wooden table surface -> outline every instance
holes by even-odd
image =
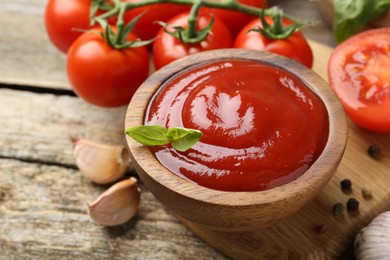
[[[108,187],[93,184],[80,174],[73,160],[71,137],[85,138],[111,144],[124,144],[123,126],[126,107],[111,109],[104,109],[89,105],[74,95],[67,80],[65,66],[66,56],[55,49],[48,40],[43,24],[43,14],[46,0],[0,0],[0,117],[2,124],[0,131],[0,259],[65,259],[69,258],[82,259],[223,259],[226,258],[195,236],[164,208],[141,183],[141,207],[135,218],[123,225],[109,228],[95,224],[87,214],[86,202],[91,202]],[[319,21],[317,27],[303,29],[308,38],[330,46],[336,45],[330,28],[323,23],[314,1],[294,0],[284,1],[270,1],[271,4],[280,4],[286,12],[299,17]]]

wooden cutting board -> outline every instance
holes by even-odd
[[[374,134],[359,128],[350,122],[349,138],[345,153],[337,172],[320,194],[310,203],[301,210],[294,216],[268,228],[253,232],[235,233],[227,233],[200,229],[192,224],[182,220],[187,227],[217,250],[230,257],[236,259],[346,259],[353,258],[353,240],[358,231],[372,220],[377,214],[390,209],[390,136]],[[311,42],[314,52],[315,61],[313,69],[327,81],[327,65],[332,49],[317,43]],[[341,203],[345,206],[348,199],[354,197],[360,202],[359,212],[352,214],[345,210],[343,214],[338,216],[333,215],[332,210],[334,204]],[[367,153],[367,149],[371,144],[380,145],[383,155],[379,160],[371,158]],[[352,181],[352,191],[348,194],[343,192],[340,187],[340,181],[347,178]],[[362,187],[372,190],[372,199],[365,199],[362,194]],[[327,228],[326,232],[318,233],[318,227],[324,224]]]

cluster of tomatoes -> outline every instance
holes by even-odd
[[[52,42],[58,49],[67,54],[67,70],[69,80],[76,94],[88,102],[98,106],[111,107],[126,105],[129,101],[138,87],[148,76],[150,72],[150,61],[152,60],[155,69],[159,69],[172,61],[187,55],[207,50],[226,48],[245,48],[271,51],[292,58],[311,68],[313,60],[312,52],[304,36],[298,31],[286,39],[280,40],[269,39],[257,32],[248,32],[251,28],[262,27],[262,23],[258,17],[235,11],[202,7],[197,18],[196,26],[199,30],[208,26],[213,18],[213,26],[207,37],[199,43],[185,43],[165,32],[161,26],[155,21],[163,21],[173,27],[178,26],[186,28],[191,7],[187,5],[161,3],[127,10],[123,17],[125,24],[141,14],[143,14],[126,38],[128,42],[139,38],[143,40],[156,39],[148,46],[144,46],[120,49],[115,49],[108,45],[100,33],[104,31],[101,27],[91,28],[89,24],[90,19],[91,0],[49,0],[45,11],[45,22],[48,35]],[[264,4],[264,0],[239,0],[240,3],[255,7],[262,8]],[[113,31],[116,31],[116,17],[111,17],[107,19]],[[274,21],[270,17],[265,17],[270,24]],[[123,0],[127,2],[137,2],[142,0]],[[148,58],[151,51],[153,59]],[[287,19],[283,24],[288,24]]]

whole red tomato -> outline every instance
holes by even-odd
[[[226,48],[231,48],[233,40],[228,29],[218,18],[214,18],[214,23],[211,30],[206,39],[198,43],[191,44],[189,43],[184,43],[167,33],[161,28],[153,45],[153,55],[155,68],[158,69],[177,59],[181,58],[185,56],[207,50]],[[188,28],[188,22],[189,12],[180,14],[168,21],[168,24],[172,26],[180,26],[184,28]],[[208,26],[211,20],[211,16],[208,14],[200,13],[197,18],[196,28],[199,30]]]
[[[252,31],[249,32],[250,29],[258,27],[263,28],[262,24],[259,18],[258,19],[253,20],[244,27],[237,36],[234,43],[234,47],[237,48],[251,49],[267,51],[271,52],[290,58],[303,64],[310,68],[312,67],[313,63],[313,54],[311,48],[308,43],[303,34],[299,31],[294,32],[291,36],[285,39],[277,40],[267,38],[258,32]],[[271,25],[273,24],[273,19],[270,17],[265,17],[266,21]],[[292,23],[286,19],[283,20],[283,24],[284,26]]]
[[[348,116],[358,125],[368,130],[380,133],[390,133],[390,53],[389,49],[390,43],[390,28],[383,28],[366,31],[356,35],[346,40],[336,47],[330,58],[328,65],[328,74],[330,85],[339,98]]]
[[[135,8],[130,10],[125,13],[124,19],[125,23],[126,23],[133,19],[140,14],[143,13],[142,17],[138,21],[134,28],[133,28],[132,32],[138,36],[143,40],[148,40],[154,38],[157,34],[161,27],[156,21],[166,22],[173,17],[179,14],[190,10],[191,7],[187,5],[174,4],[164,3],[159,4],[155,4],[147,6]],[[139,2],[143,0],[125,0],[125,2]]]
[[[145,46],[134,48],[129,48],[118,50],[108,45],[100,34],[96,32],[84,32],[72,45],[68,52],[67,65],[68,78],[76,94],[88,102],[97,106],[110,107],[115,107],[128,104],[132,96],[139,86],[148,76],[149,64],[148,53]],[[129,34],[126,39],[129,41],[139,38],[133,34]],[[114,32],[117,29],[113,27]]]
[[[83,32],[75,30],[73,29],[83,29],[85,30],[90,28],[89,23],[89,17],[91,2],[90,0],[48,0],[45,11],[45,24],[46,30],[51,41],[59,50],[65,53],[67,52],[70,46]]]
[[[224,22],[231,32],[232,36],[236,36],[245,25],[252,20],[255,16],[241,12],[222,9],[216,8],[202,8],[201,10],[206,12],[211,13],[217,17]],[[263,8],[265,0],[236,0],[240,3],[250,6],[259,8]],[[224,0],[208,0],[211,1],[220,2]]]

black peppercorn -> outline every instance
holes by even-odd
[[[334,203],[333,210],[333,215],[338,216],[342,214],[343,214],[344,208],[343,204],[341,203],[336,203],[335,205]]]
[[[341,181],[340,184],[342,191],[346,192],[350,192],[352,187],[352,183],[349,179],[345,179]]]
[[[348,211],[353,212],[358,210],[359,208],[359,201],[354,198],[350,198],[347,202],[347,207]]]
[[[379,159],[381,155],[381,148],[378,146],[374,145],[370,145],[368,148],[367,153],[368,151],[368,153],[372,158]]]

